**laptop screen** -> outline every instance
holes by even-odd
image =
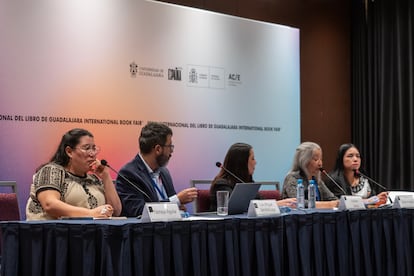
[[[249,205],[251,200],[255,198],[261,186],[261,183],[237,183],[233,189],[229,199],[228,208],[228,215],[241,214],[247,212]]]

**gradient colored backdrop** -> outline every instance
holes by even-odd
[[[237,141],[252,144],[258,162],[254,177],[256,181],[282,181],[291,164],[294,151],[300,140],[299,29],[244,19],[210,12],[151,1],[77,0],[51,1],[6,0],[1,2],[0,17],[0,94],[0,180],[17,180],[19,199],[23,215],[33,173],[40,164],[47,162],[54,152],[63,134],[71,128],[82,127],[91,131],[102,150],[98,157],[107,160],[112,167],[118,169],[138,152],[138,136],[143,125],[150,121],[167,122],[174,131],[173,142],[176,146],[169,167],[178,190],[188,187],[190,179],[212,179],[218,171],[214,162],[222,161],[229,146]]]

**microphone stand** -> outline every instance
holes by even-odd
[[[325,169],[321,168],[318,169],[333,182],[343,193],[345,195],[347,194],[343,188],[327,173]]]
[[[381,188],[386,191],[388,190],[387,188],[371,178],[364,174],[359,171],[360,170],[354,169],[354,173],[356,176],[360,176],[359,175],[364,177],[368,179],[368,180],[372,182]],[[393,203],[392,199],[391,199],[388,194],[387,197],[389,199],[390,203]]]
[[[223,170],[229,174],[237,180],[241,182],[239,183],[244,183],[246,182],[242,180],[230,171],[225,168],[220,162],[216,162],[216,166],[223,169]]]
[[[108,167],[110,169],[123,179],[128,183],[134,187],[137,190],[146,196],[149,200],[150,201],[152,201],[151,197],[145,192],[132,182],[128,179],[113,168],[110,166],[106,160],[101,160],[101,164]]]

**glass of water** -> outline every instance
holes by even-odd
[[[228,208],[229,196],[229,192],[227,191],[217,191],[216,195],[217,201],[217,215],[225,216],[228,215]]]

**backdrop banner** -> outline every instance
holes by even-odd
[[[299,29],[290,27],[251,20],[181,6],[149,1],[79,0],[41,1],[7,0],[2,2],[0,12],[0,87],[1,91],[0,110],[0,180],[16,180],[19,190],[20,206],[24,208],[34,173],[37,167],[51,158],[63,134],[70,129],[78,127],[86,128],[94,134],[96,144],[103,148],[97,158],[106,159],[116,170],[134,157],[138,150],[138,138],[141,128],[149,121],[165,122],[173,129],[174,152],[168,165],[178,191],[189,186],[190,179],[212,179],[217,173],[216,161],[222,162],[228,147],[237,141],[252,144],[258,162],[254,176],[255,180],[282,181],[290,166],[295,149],[300,142]]]

